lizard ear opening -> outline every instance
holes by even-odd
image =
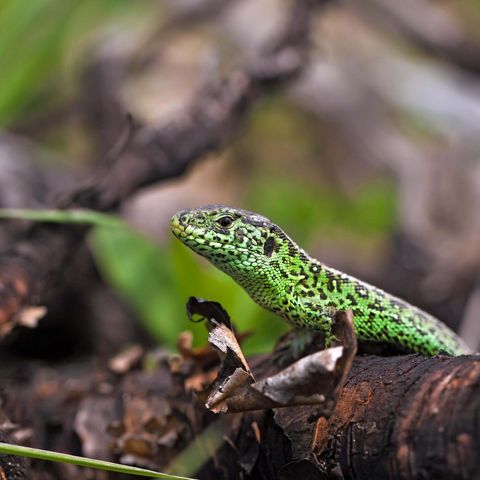
[[[269,257],[271,256],[275,247],[275,242],[274,237],[268,237],[264,244],[263,249],[264,247],[264,254]]]

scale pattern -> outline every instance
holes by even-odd
[[[237,281],[258,304],[276,313],[297,327],[323,330],[328,341],[333,314],[338,310],[353,309],[356,335],[360,341],[387,343],[404,352],[415,352],[428,356],[440,353],[455,355],[471,353],[461,339],[439,320],[402,300],[362,281],[327,266],[307,254],[276,225],[266,218],[252,212],[218,205],[212,205],[177,213],[171,220],[172,231],[179,240]]]

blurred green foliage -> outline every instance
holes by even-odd
[[[394,226],[395,210],[395,189],[386,181],[377,181],[365,184],[358,188],[354,194],[348,195],[344,192],[334,190],[331,186],[310,184],[304,180],[288,179],[280,173],[272,172],[267,181],[263,177],[259,180],[263,183],[253,181],[247,201],[253,211],[261,208],[262,213],[266,216],[276,220],[302,244],[308,243],[316,233],[327,232],[348,233],[352,236],[369,240],[378,235],[384,235],[392,232]]]
[[[244,137],[233,146],[233,155],[244,155],[248,166],[238,173],[244,197],[239,199],[240,205],[268,216],[280,225],[307,250],[315,244],[316,239],[328,236],[347,236],[360,244],[375,245],[374,239],[389,236],[394,227],[395,211],[395,190],[386,179],[374,179],[360,184],[351,192],[338,191],[320,175],[315,159],[321,155],[332,156],[326,149],[326,139],[319,137],[318,121],[286,102],[283,97],[274,97],[259,104],[250,119]],[[97,264],[105,279],[134,310],[145,327],[157,341],[173,349],[180,331],[194,330],[196,346],[206,341],[205,326],[188,322],[185,306],[188,296],[198,296],[221,302],[230,314],[235,325],[240,332],[252,331],[244,346],[247,353],[268,350],[287,326],[282,320],[254,304],[243,290],[228,277],[191,252],[172,237],[170,241],[161,245],[115,220],[110,224],[112,217],[78,216],[52,212],[37,213],[17,212],[18,216],[35,220],[71,222],[85,221],[94,225],[89,240]],[[27,121],[36,115],[42,116],[68,101],[75,83],[82,72],[82,53],[89,54],[88,49],[99,27],[115,25],[121,19],[131,22],[139,15],[147,16],[159,3],[154,1],[141,2],[142,8],[138,9],[138,3],[125,0],[2,0],[0,4],[0,126],[7,126]]]
[[[76,54],[76,46],[81,42],[83,34],[95,32],[95,27],[108,20],[110,22],[133,11],[135,2],[124,0],[0,0],[0,127],[36,114],[39,110],[43,114],[64,101],[69,90],[66,86],[66,61],[68,56]]]
[[[333,153],[328,151],[327,140],[318,135],[318,121],[283,99],[275,97],[261,105],[254,113],[246,136],[242,141],[241,149],[246,150],[254,167],[247,189],[245,203],[248,208],[261,213],[279,223],[304,246],[318,233],[347,233],[359,241],[368,240],[391,233],[395,225],[396,188],[394,182],[385,177],[361,181],[350,192],[335,188],[331,179],[323,177],[316,159],[324,155],[335,158]]]

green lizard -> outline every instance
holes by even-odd
[[[298,328],[309,328],[323,331],[328,344],[333,315],[337,310],[352,309],[354,315],[355,331],[359,341],[387,343],[404,352],[416,352],[427,356],[441,353],[456,355],[471,353],[461,339],[445,325],[427,313],[369,284],[327,266],[311,257],[270,220],[255,213],[219,205],[213,205],[196,209],[181,211],[172,217],[171,226],[173,233],[179,240],[229,275],[246,290],[253,300],[263,307],[274,312]]]

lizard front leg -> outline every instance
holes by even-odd
[[[293,324],[294,326],[293,335],[288,346],[289,356],[296,359],[323,348],[330,348],[337,339],[332,332],[332,325],[336,309],[332,307],[323,308],[309,299],[297,297],[296,306],[298,310],[298,316],[293,317]]]

